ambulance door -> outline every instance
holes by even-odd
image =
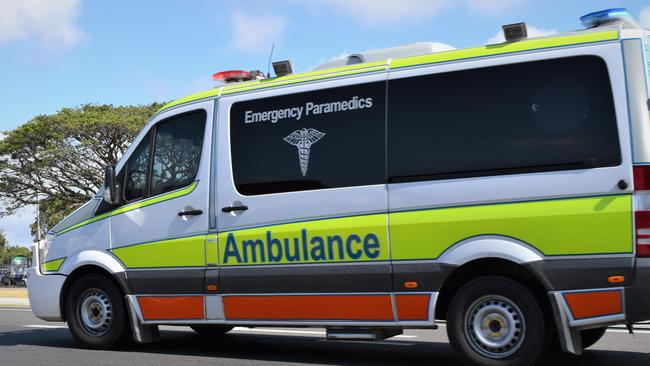
[[[156,117],[149,130],[144,131],[127,154],[128,158],[118,168],[118,179],[124,204],[113,212],[111,219],[112,254],[120,260],[127,269],[127,277],[133,294],[137,295],[145,320],[204,318],[204,306],[205,244],[208,228],[208,211],[210,143],[213,101],[171,110]]]
[[[222,95],[218,109],[219,129],[217,135],[217,218],[220,270],[220,283],[226,320],[254,323],[383,323],[394,321],[391,298],[390,257],[387,234],[387,194],[385,182],[385,100],[386,74],[382,72],[373,75],[231,96]]]

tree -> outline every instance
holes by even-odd
[[[3,207],[0,213],[0,217],[14,213],[19,208],[40,203],[41,224],[43,233],[65,216],[92,197],[97,190],[103,183],[103,170],[106,165],[116,164],[135,136],[144,125],[149,117],[161,107],[162,103],[153,103],[148,105],[134,106],[120,106],[87,104],[73,108],[65,108],[52,115],[40,115],[11,131],[5,132],[5,137],[0,143],[0,198]],[[36,238],[36,224],[32,229],[32,233]]]
[[[4,250],[6,247],[8,242],[5,234],[4,231],[0,230],[0,252]]]

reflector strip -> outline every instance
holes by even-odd
[[[150,296],[139,296],[138,300],[143,316],[144,320],[168,320],[191,319],[204,319],[204,296],[162,296],[158,297]]]
[[[237,319],[244,320],[323,320],[394,321],[391,303],[390,295],[298,295],[244,296],[223,296],[225,318],[229,320]]]
[[[623,312],[622,303],[622,294],[620,290],[603,290],[605,291],[565,293],[564,297],[572,313],[575,320],[603,316],[619,314]]]
[[[398,321],[425,321],[429,319],[429,311],[430,295],[414,294],[413,295],[405,294],[403,295],[396,295],[395,299],[398,317]]]

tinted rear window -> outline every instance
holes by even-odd
[[[587,168],[620,165],[621,157],[612,93],[606,64],[601,58],[593,56],[576,57],[532,62],[391,80],[388,86],[388,161],[389,181],[394,182]]]

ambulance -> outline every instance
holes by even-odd
[[[279,76],[267,79],[262,72],[228,71],[214,76],[229,83],[169,103],[153,116],[117,165],[107,167],[105,185],[96,196],[54,227],[45,240],[34,247],[34,263],[27,278],[33,313],[43,320],[66,321],[74,338],[85,348],[108,349],[131,337],[141,343],[156,341],[160,325],[189,326],[205,337],[218,337],[236,327],[325,327],[328,340],[383,340],[409,329],[435,329],[445,322],[450,343],[463,363],[473,365],[524,365],[537,362],[554,350],[579,354],[599,340],[609,325],[650,321],[650,193],[649,34],[623,9],[612,9],[583,16],[585,29],[551,37],[527,38],[525,23],[504,26],[505,42],[474,48],[421,53],[422,45],[355,54],[306,73],[290,74],[288,64],[277,63]]]

